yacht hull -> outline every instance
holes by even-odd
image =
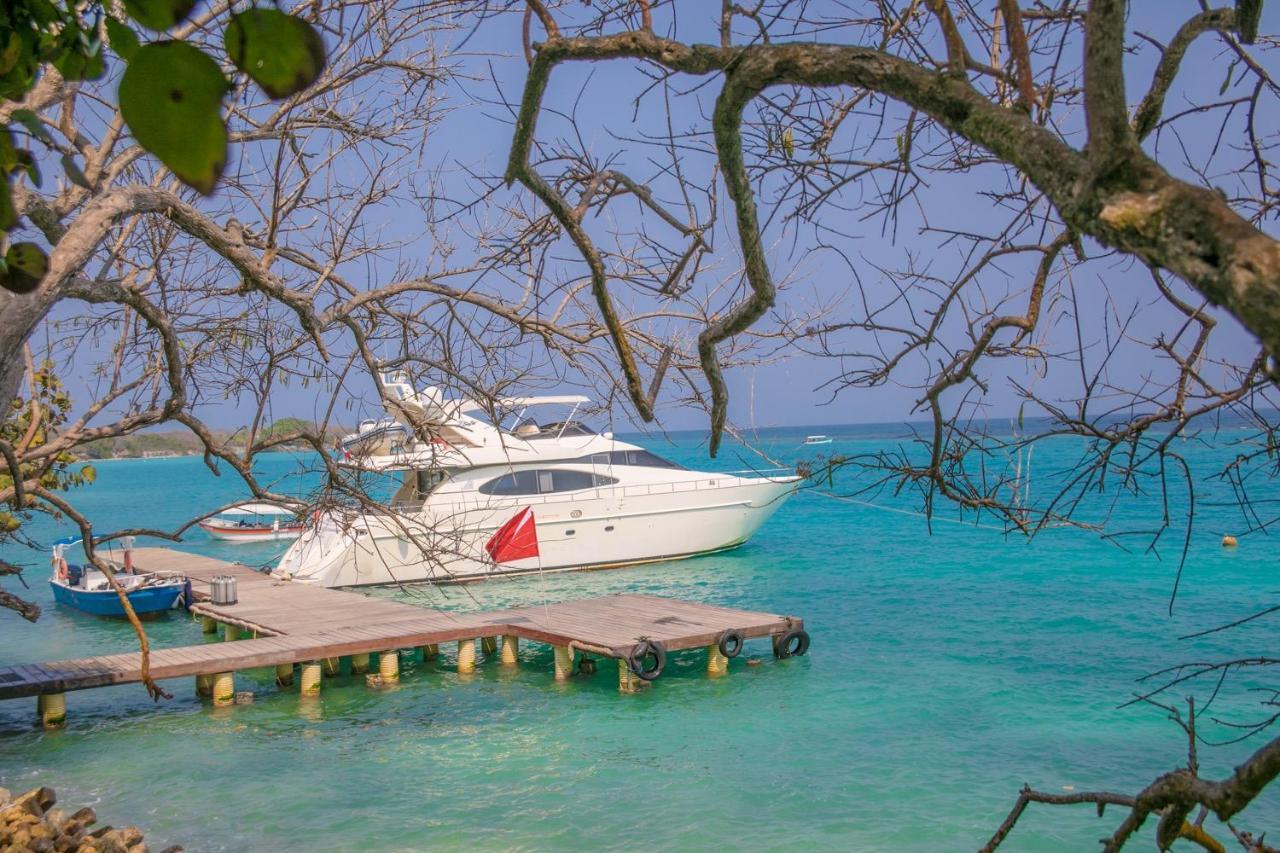
[[[464,582],[493,577],[536,573],[610,568],[675,559],[726,550],[744,544],[795,490],[799,477],[748,479],[708,475],[706,480],[671,484],[594,489],[570,499],[546,500],[495,499],[472,495],[472,500],[427,507],[415,515],[363,516],[348,525],[329,517],[308,532],[286,554],[275,574],[328,586],[354,586],[420,582]],[[526,506],[533,507],[540,555],[497,565],[485,556],[484,546],[496,529]]]

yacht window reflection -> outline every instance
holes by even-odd
[[[575,491],[614,484],[619,481],[615,478],[579,471],[559,469],[537,469],[512,472],[489,481],[479,486],[477,490],[483,494],[498,496],[510,496],[544,494]]]

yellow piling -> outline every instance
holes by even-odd
[[[464,639],[458,641],[457,660],[457,671],[460,673],[469,673],[474,671],[476,666],[476,644],[474,639]]]
[[[224,631],[223,636],[225,641],[234,641],[240,639],[240,631],[238,626],[229,623],[224,625]]]
[[[278,664],[275,669],[275,682],[277,686],[283,687],[292,685],[294,672],[292,663]]]
[[[217,634],[217,621],[211,616],[201,616],[202,634]]]
[[[318,661],[308,661],[301,664],[301,672],[300,695],[304,697],[316,697],[320,695],[322,675],[322,664]]]
[[[519,642],[518,637],[511,635],[505,635],[502,637],[501,652],[501,664],[504,666],[515,666],[518,664]]]
[[[234,672],[224,672],[213,675],[212,699],[214,707],[228,706],[234,704],[235,700],[234,677]]]
[[[212,695],[213,683],[213,676],[209,674],[196,675],[196,694],[201,697],[209,697]]]
[[[399,680],[399,654],[398,650],[390,650],[379,653],[379,673],[384,684],[394,683]]]
[[[632,672],[627,661],[623,659],[618,659],[619,685],[619,691],[622,693],[634,693],[639,690],[642,680]]]
[[[573,662],[573,653],[568,647],[556,645],[554,651],[555,680],[560,681],[567,680],[572,676]]]
[[[355,654],[351,656],[351,668],[353,674],[363,674],[368,672],[370,665],[370,656],[368,652],[361,654]]]
[[[713,676],[718,676],[727,674],[728,670],[729,660],[720,650],[718,644],[712,644],[708,649],[707,674]]]
[[[335,677],[340,675],[341,667],[341,662],[340,657],[330,657],[322,659],[322,672],[325,677]]]
[[[51,693],[38,695],[37,706],[38,714],[43,728],[48,729],[60,728],[64,725],[66,714],[65,693]]]
[[[483,653],[488,657],[493,656],[497,650],[497,638],[494,636],[486,636],[488,637],[483,637],[481,641]]]
[[[430,644],[422,647],[423,658],[424,662],[437,659],[439,655],[439,649],[438,644]]]

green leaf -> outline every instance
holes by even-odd
[[[96,469],[91,465],[84,465],[80,471],[80,475],[85,483],[91,484],[95,482],[96,478]]]
[[[6,128],[0,128],[0,173],[7,175],[15,169],[18,162],[17,151],[13,143],[11,135]]]
[[[233,16],[224,34],[224,41],[229,56],[234,64],[256,82],[273,98],[283,98],[306,89],[321,75],[326,63],[324,44],[318,32],[307,22],[274,9],[251,9]]]
[[[75,161],[68,153],[61,156],[61,162],[64,172],[72,183],[85,189],[91,190],[94,188]]]
[[[51,143],[52,138],[35,113],[27,109],[16,109],[11,114],[11,119],[18,122],[34,136],[44,142]]]
[[[108,38],[111,47],[119,57],[127,62],[131,60],[141,46],[137,35],[127,25],[108,16],[105,21],[105,25]]]
[[[20,149],[16,151],[16,157],[18,164],[18,170],[25,171],[35,187],[40,187],[42,184],[42,180],[37,163],[30,150],[24,149]]]
[[[196,5],[196,0],[124,0],[125,9],[129,16],[147,28],[158,31],[167,30],[185,19]]]
[[[1262,0],[1236,0],[1235,6],[1236,30],[1243,44],[1253,44],[1257,38],[1262,8]]]
[[[101,43],[87,44],[80,31],[67,27],[59,37],[61,51],[50,60],[67,81],[93,80],[102,76],[105,70]]]
[[[17,225],[18,219],[15,206],[12,199],[10,184],[7,173],[0,173],[0,231],[9,231]]]
[[[1220,87],[1219,96],[1224,95],[1230,86],[1236,64],[1233,61],[1229,66],[1224,80]]]
[[[225,164],[227,155],[227,133],[221,114],[221,101],[229,86],[214,60],[193,46],[178,41],[161,41],[142,46],[128,65],[120,81],[119,102],[122,116],[137,141],[158,158],[185,183],[206,195],[212,192]]]
[[[9,32],[7,41],[0,51],[0,75],[5,75],[15,68],[23,50],[23,40],[17,32]]]
[[[29,242],[20,242],[10,246],[5,256],[7,270],[0,284],[11,291],[22,294],[29,293],[36,289],[47,271],[48,263],[44,252],[37,244]]]

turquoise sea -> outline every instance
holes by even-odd
[[[1143,673],[1185,661],[1275,652],[1275,622],[1263,619],[1231,632],[1183,642],[1176,638],[1273,604],[1280,585],[1280,548],[1270,535],[1242,536],[1238,550],[1220,548],[1221,534],[1244,529],[1227,484],[1207,476],[1237,451],[1229,434],[1210,446],[1185,443],[1199,493],[1189,559],[1172,617],[1167,611],[1181,533],[1167,533],[1155,555],[1137,538],[1125,549],[1088,531],[1054,528],[1029,542],[941,510],[930,531],[911,496],[880,495],[860,504],[812,488],[793,498],[747,546],[721,555],[631,569],[379,593],[431,606],[490,607],[635,591],[801,615],[814,639],[808,657],[775,662],[762,642],[752,643],[726,679],[708,680],[702,652],[679,655],[651,691],[620,697],[612,665],[563,686],[552,681],[550,649],[525,644],[518,675],[484,665],[475,677],[458,677],[448,664],[411,664],[397,690],[375,694],[349,675],[326,683],[318,705],[273,687],[269,673],[239,673],[237,687],[256,691],[255,704],[216,711],[196,699],[189,679],[165,683],[175,698],[153,705],[138,685],[69,694],[68,728],[50,734],[34,728],[34,699],[0,703],[0,784],[15,790],[50,784],[68,808],[92,805],[107,822],[139,824],[153,849],[180,842],[189,850],[524,849],[974,850],[988,839],[1025,782],[1049,793],[1099,788],[1130,792],[1185,761],[1185,735],[1150,705],[1121,708]],[[169,525],[245,493],[232,474],[214,478],[197,458],[102,462],[97,482],[72,496],[102,531],[131,524]],[[131,629],[54,607],[47,590],[47,555],[10,547],[3,556],[30,564],[31,594],[46,610],[37,625],[0,611],[0,665],[130,650]],[[1005,845],[1007,850],[1087,850],[1118,824],[1120,812],[1032,805]],[[790,462],[821,452],[858,453],[894,446],[901,428],[829,427],[763,432],[763,446]],[[729,471],[757,461],[734,447],[710,462],[698,436],[643,442],[686,464]],[[1212,713],[1233,720],[1265,717],[1255,682],[1243,675],[1228,682]],[[178,547],[262,564],[272,559],[274,545],[215,545],[197,530]],[[176,613],[148,625],[156,646],[203,642],[199,625]],[[1262,743],[1259,739],[1199,751],[1203,774],[1217,778]],[[1255,832],[1280,827],[1280,787],[1274,787],[1238,819]],[[275,453],[258,464],[286,492],[307,487],[295,457]],[[1071,468],[1073,449],[1038,449],[1033,481]],[[1152,520],[1153,504],[1140,500],[1119,510],[1135,526]],[[42,519],[27,529],[43,545],[68,529]],[[800,448],[806,431],[832,434],[832,446]],[[1205,723],[1205,736],[1226,740],[1233,731]],[[1154,820],[1133,848],[1151,848]],[[1258,496],[1275,499],[1280,490],[1264,483]],[[1187,507],[1174,495],[1175,519]]]

